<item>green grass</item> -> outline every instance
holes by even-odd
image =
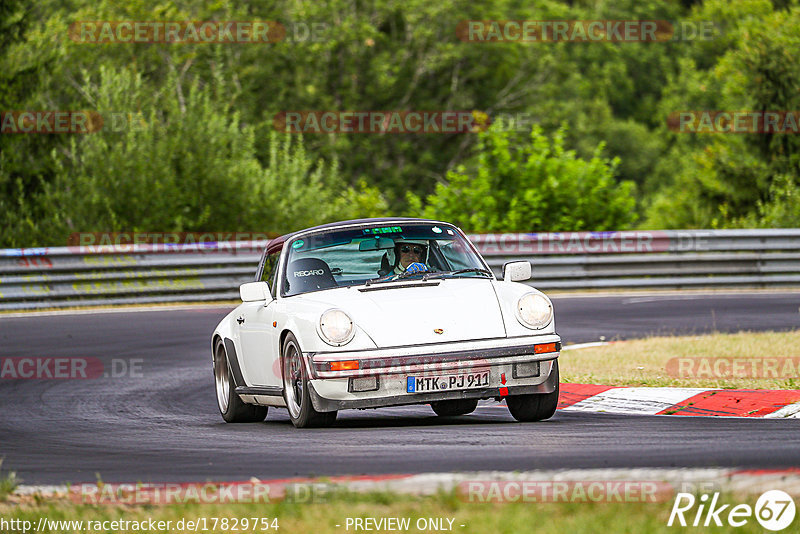
[[[682,531],[680,527],[666,527],[673,500],[655,503],[527,503],[490,504],[465,502],[453,492],[424,497],[378,493],[361,494],[341,493],[327,497],[327,502],[310,504],[281,502],[261,504],[138,506],[97,506],[58,501],[19,503],[13,506],[0,504],[0,517],[26,520],[35,523],[43,516],[50,519],[103,521],[121,519],[132,521],[150,518],[174,522],[170,532],[177,531],[174,526],[180,519],[251,517],[278,519],[278,534],[318,534],[354,532],[353,528],[345,530],[346,518],[364,518],[409,517],[412,526],[407,532],[420,532],[415,526],[417,518],[453,518],[453,533],[546,533],[561,532],[594,534],[598,532],[640,534]],[[714,527],[714,532],[763,532],[752,518],[744,528]],[[235,532],[219,528],[215,532]],[[253,528],[241,530],[237,532],[253,532]],[[723,502],[742,502],[732,498]],[[134,530],[118,530],[125,533]]]
[[[657,337],[613,343],[608,345],[562,352],[559,361],[562,382],[639,386],[700,387],[728,389],[733,388],[758,389],[800,389],[800,379],[797,374],[784,377],[771,376],[760,371],[756,373],[767,376],[720,376],[709,367],[705,368],[708,372],[693,364],[691,372],[681,374],[675,361],[668,366],[669,360],[683,358],[724,358],[743,362],[752,359],[792,359],[792,369],[800,365],[800,330],[787,332],[742,332],[734,334],[715,334],[696,336]],[[751,375],[752,364],[747,362],[747,373]]]
[[[9,472],[11,473],[4,474],[0,473],[0,502],[4,502],[13,491],[17,487],[18,483],[15,472]],[[2,459],[0,459],[0,469],[2,466]]]

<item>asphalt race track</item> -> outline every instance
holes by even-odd
[[[15,471],[24,484],[104,481],[109,482],[156,482],[267,479],[292,476],[607,467],[719,467],[776,468],[800,465],[800,420],[629,416],[583,413],[559,413],[548,422],[517,425],[502,405],[483,406],[470,416],[440,420],[427,406],[343,412],[332,429],[297,430],[292,427],[284,410],[272,409],[264,424],[225,425],[217,412],[210,363],[209,334],[228,308],[193,309],[0,318],[0,356],[81,356],[98,358],[108,365],[112,359],[141,359],[140,376],[78,380],[0,380],[0,450],[3,471]],[[750,330],[786,330],[800,327],[800,293],[764,293],[743,294],[578,297],[554,298],[558,330],[567,344],[651,335]]]

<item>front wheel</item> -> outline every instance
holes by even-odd
[[[456,416],[469,414],[477,408],[478,403],[478,399],[457,399],[459,400],[436,401],[431,403],[431,407],[438,416]]]
[[[295,336],[289,332],[284,343],[282,353],[282,366],[284,397],[291,422],[298,428],[330,426],[334,423],[338,412],[319,412],[315,410],[311,402],[307,372],[302,359],[302,354]]]
[[[246,423],[263,421],[267,417],[268,408],[244,403],[236,393],[229,362],[223,342],[219,339],[215,345],[214,358],[214,372],[216,396],[220,412],[224,420],[229,423]]]
[[[542,394],[513,395],[506,398],[507,405],[511,414],[517,421],[524,422],[529,422],[540,421],[548,419],[554,415],[558,404],[559,392],[559,378],[558,361],[554,362],[552,372],[555,376],[556,388],[552,393]]]

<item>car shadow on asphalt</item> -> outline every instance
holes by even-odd
[[[449,417],[437,416],[431,412],[429,407],[422,408],[417,406],[409,407],[381,408],[373,410],[351,410],[340,412],[336,421],[330,429],[355,429],[368,428],[373,429],[407,427],[430,427],[492,425],[525,425],[515,421],[504,406],[500,405],[481,406],[474,413],[466,415]],[[271,425],[280,425],[291,424],[286,410],[271,410],[265,424]],[[558,414],[552,419],[538,424],[548,424],[559,423]]]

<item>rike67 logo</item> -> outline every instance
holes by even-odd
[[[758,499],[754,508],[746,504],[738,504],[734,506],[720,503],[720,493],[714,493],[712,498],[707,494],[703,494],[698,498],[690,493],[677,493],[668,522],[668,526],[674,525],[698,527],[722,526],[726,523],[731,526],[738,527],[744,526],[754,517],[763,528],[772,531],[782,531],[792,524],[796,513],[795,503],[790,495],[780,490],[771,490],[762,494]]]

